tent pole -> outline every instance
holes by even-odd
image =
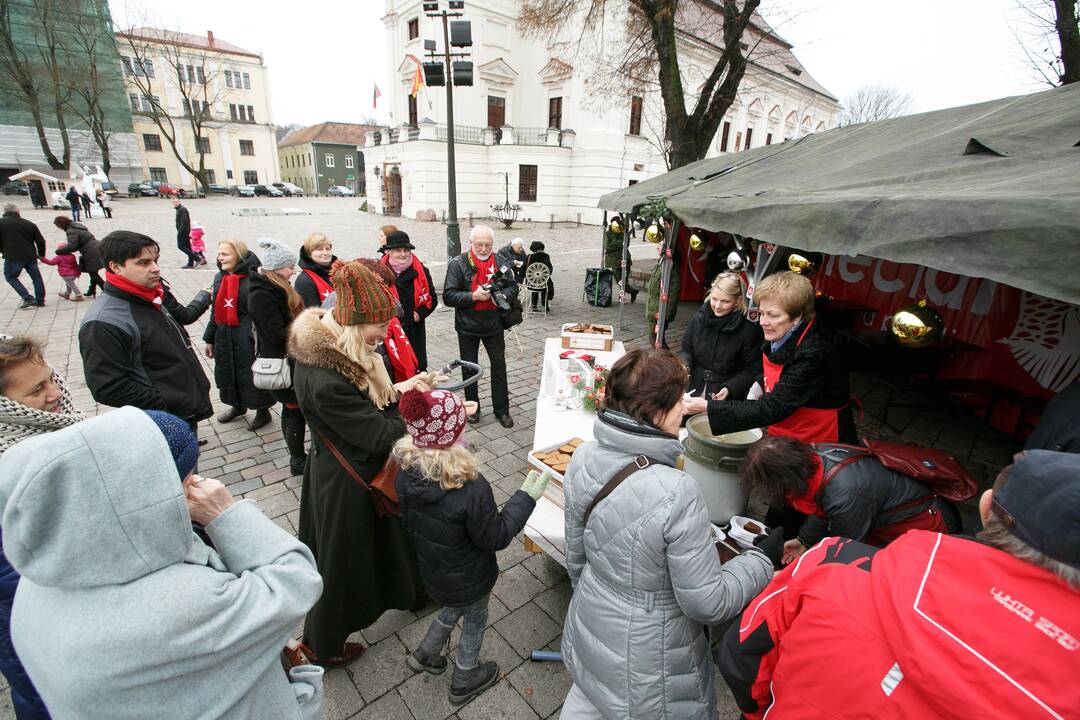
[[[627,221],[628,216],[622,219],[623,232],[622,249],[620,260],[621,265],[620,298],[620,303],[618,323],[620,336],[623,328],[623,311],[629,286],[628,269],[628,249],[631,223]]]
[[[662,347],[666,330],[666,313],[667,305],[670,300],[667,295],[670,282],[671,273],[673,269],[673,255],[671,248],[673,244],[677,247],[677,239],[680,223],[677,218],[672,221],[671,229],[665,239],[661,261],[662,265],[656,340],[655,347],[658,349]]]

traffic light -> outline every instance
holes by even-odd
[[[425,84],[430,87],[439,86],[445,86],[446,82],[443,62],[423,62],[423,68]]]
[[[469,61],[454,61],[452,66],[453,76],[453,82],[455,86],[473,86],[473,63]]]

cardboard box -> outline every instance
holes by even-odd
[[[569,332],[568,329],[580,323],[564,323],[561,330],[561,344],[564,349],[611,351],[614,341],[613,326],[595,324],[595,327],[606,329],[608,333],[591,333]]]

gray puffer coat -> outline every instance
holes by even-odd
[[[673,467],[682,447],[674,437],[620,413],[601,411],[594,425],[595,441],[584,444],[574,455],[564,482],[567,566],[574,590],[565,622],[562,646],[563,659],[575,683],[608,720],[628,718],[687,719],[713,718],[716,712],[713,665],[702,625],[734,618],[766,586],[774,572],[767,556],[753,549],[722,565],[714,546],[704,500],[695,479]],[[614,474],[641,453],[665,464],[635,472],[595,507],[587,529],[581,520],[592,499]]]

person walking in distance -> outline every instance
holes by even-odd
[[[80,195],[80,199],[85,217],[88,219],[92,219],[92,207],[93,203],[88,193],[82,192]]]
[[[80,194],[74,185],[69,187],[65,197],[69,204],[72,215],[72,219],[75,223],[80,221],[81,206],[81,198]]]
[[[111,199],[108,194],[102,189],[98,189],[96,193],[96,200],[106,217],[111,220],[112,216]]]
[[[455,329],[457,333],[460,359],[476,364],[479,357],[479,347],[482,342],[489,358],[491,378],[491,395],[494,414],[503,427],[510,428],[515,424],[509,413],[509,397],[506,372],[504,330],[499,310],[486,286],[498,270],[494,249],[494,232],[489,226],[477,225],[470,232],[470,249],[449,262],[444,282],[443,300],[446,305],[455,308]],[[465,389],[466,399],[476,402],[480,399],[478,389],[474,384]],[[511,275],[509,287],[504,290],[507,295],[516,294],[517,290]],[[469,417],[469,423],[478,423],[481,415],[480,411]],[[472,373],[463,368],[465,378],[471,377]]]
[[[181,204],[179,198],[173,198],[172,203],[175,210],[175,223],[177,235],[177,247],[187,258],[187,262],[183,269],[190,269],[199,266],[199,259],[197,255],[192,252],[190,242],[191,224],[190,215],[188,209]]]
[[[86,295],[90,297],[95,297],[97,288],[104,286],[100,274],[104,267],[101,255],[101,244],[87,228],[81,223],[73,222],[65,216],[60,215],[54,219],[54,225],[66,233],[66,244],[57,248],[56,253],[59,256],[79,254],[78,269],[87,272],[90,282]]]
[[[46,250],[44,238],[36,224],[21,217],[16,204],[6,203],[0,223],[0,252],[3,256],[5,279],[21,298],[20,309],[45,306],[45,291],[44,284],[37,262],[38,258],[45,256]],[[31,296],[19,278],[24,271],[30,276],[34,289],[34,296]]]

